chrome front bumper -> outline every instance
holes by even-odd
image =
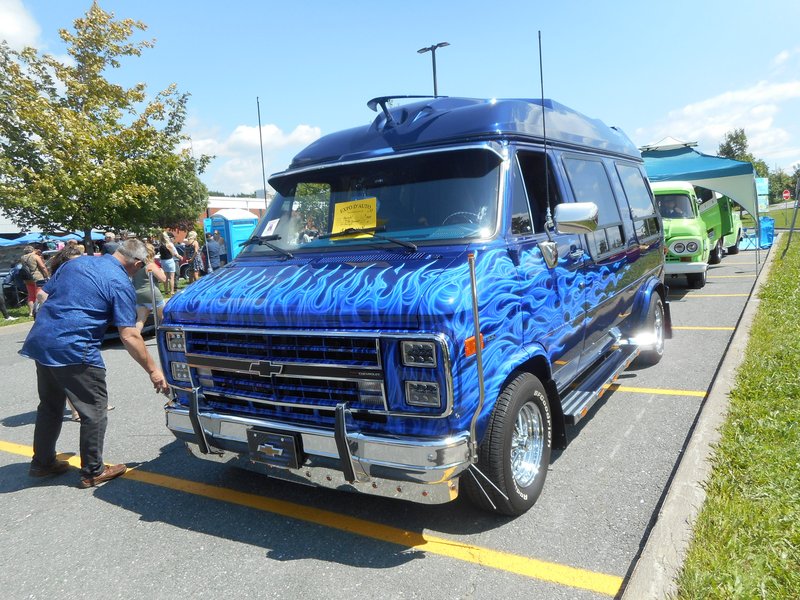
[[[166,410],[167,427],[180,439],[186,442],[191,453],[203,459],[232,464],[281,479],[335,489],[339,489],[432,504],[448,502],[458,495],[458,475],[469,466],[468,433],[445,438],[417,439],[371,436],[355,432],[346,434],[346,443],[350,456],[344,459],[353,466],[355,478],[348,478],[333,431],[310,428],[265,420],[206,412],[198,413],[198,422],[203,431],[209,452],[203,453],[190,417],[189,409],[178,406],[168,406]],[[302,459],[299,468],[277,467],[253,460],[248,445],[248,431],[252,429],[267,430],[298,436],[302,450]]]
[[[706,272],[708,265],[704,262],[696,262],[692,263],[688,262],[667,262],[665,265],[665,274],[670,275],[680,275],[694,273],[702,273]]]

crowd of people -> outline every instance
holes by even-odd
[[[14,270],[24,286],[29,314],[35,321],[19,353],[35,361],[39,399],[33,442],[34,450],[29,472],[33,478],[59,475],[69,470],[68,462],[57,458],[55,450],[66,408],[70,409],[72,420],[80,423],[79,443],[81,462],[79,488],[90,488],[124,474],[127,469],[125,464],[107,465],[103,462],[103,443],[110,406],[105,380],[105,366],[99,349],[109,325],[116,326],[121,341],[130,355],[147,373],[156,392],[168,394],[169,388],[163,373],[146,348],[141,333],[152,312],[160,318],[165,304],[176,291],[176,275],[186,263],[190,282],[226,263],[225,241],[216,231],[205,236],[205,242],[201,247],[194,231],[189,232],[183,244],[176,244],[173,232],[165,231],[154,238],[140,239],[133,234],[106,233],[99,252],[88,255],[84,246],[72,240],[54,249],[38,243],[25,246]],[[4,302],[0,302],[0,309],[6,318],[13,319],[8,313]]]
[[[176,293],[178,276],[185,276],[189,283],[227,263],[227,253],[224,238],[216,231],[206,234],[205,244],[201,245],[196,232],[190,231],[182,243],[176,243],[174,233],[165,229],[160,235],[149,238],[141,237],[142,241],[151,245],[157,263],[147,269],[147,273],[152,273],[159,285],[159,291],[164,301]],[[35,318],[39,307],[46,297],[42,287],[54,272],[54,266],[63,263],[63,252],[72,257],[86,254],[85,246],[72,239],[65,243],[34,243],[24,247],[18,262],[9,274],[7,284],[15,284],[16,288],[24,292],[29,317]],[[95,255],[113,255],[122,241],[139,237],[132,233],[123,233],[118,236],[113,232],[107,232]],[[12,321],[18,318],[8,313],[4,294],[0,294],[0,312],[6,320]],[[149,300],[142,305],[149,305],[153,302]]]

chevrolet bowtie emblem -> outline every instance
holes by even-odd
[[[284,452],[282,448],[277,448],[269,444],[259,444],[256,450],[260,453],[271,457],[282,456],[283,452]]]
[[[270,377],[273,375],[277,375],[281,373],[284,365],[274,364],[270,361],[261,361],[250,363],[249,371],[256,373],[260,376],[265,377]]]

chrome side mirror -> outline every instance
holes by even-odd
[[[564,203],[556,205],[554,218],[557,232],[563,234],[585,234],[590,233],[596,230],[598,225],[598,206],[592,202],[580,202],[576,203]]]

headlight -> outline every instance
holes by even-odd
[[[680,242],[673,244],[673,252],[677,254],[683,253],[686,248],[685,244],[681,242]]]
[[[686,248],[687,252],[693,253],[697,251],[698,249],[698,244],[695,242],[690,242],[686,244]]]
[[[173,378],[178,381],[191,382],[191,378],[189,364],[182,362],[171,362],[170,367]]]
[[[166,345],[168,350],[172,352],[178,352],[185,353],[185,338],[183,332],[169,331],[166,334]]]
[[[436,349],[434,342],[422,341],[401,341],[401,348],[402,364],[405,366],[434,368],[437,366]]]
[[[435,407],[437,408],[441,406],[440,400],[439,387],[437,383],[431,382],[405,381],[406,403],[413,406]]]

